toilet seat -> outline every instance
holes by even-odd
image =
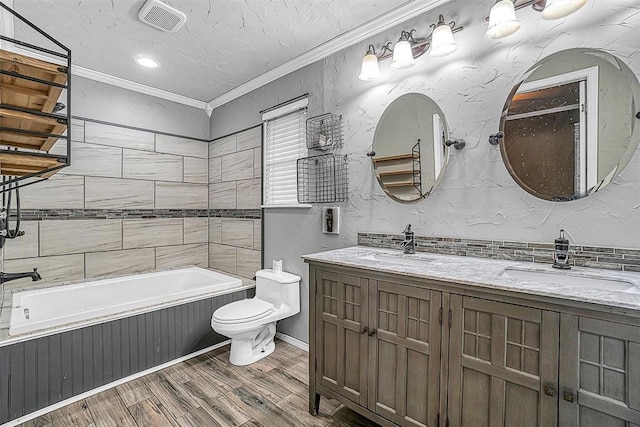
[[[274,305],[268,302],[255,298],[233,302],[225,305],[216,310],[213,315],[213,320],[221,324],[231,324],[244,323],[258,320],[267,316],[275,311]]]

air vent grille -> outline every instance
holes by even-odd
[[[139,19],[143,22],[160,30],[168,32],[175,32],[185,24],[186,20],[186,15],[178,10],[165,4],[159,0],[149,0],[142,7],[138,14]]]

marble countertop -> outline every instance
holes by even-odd
[[[493,290],[556,298],[630,310],[640,316],[640,273],[627,272],[588,268],[574,267],[570,270],[558,270],[547,264],[423,253],[404,255],[402,251],[369,247],[357,246],[305,255],[301,258],[308,262],[319,262],[348,267],[355,267],[380,272],[391,273],[413,277],[430,279],[446,283],[467,285],[483,290]],[[534,271],[591,278],[598,278],[635,284],[636,288],[629,292],[592,288],[576,285],[560,284],[531,280],[513,279],[500,274],[507,269]],[[401,265],[392,257],[400,258],[399,262],[405,262],[401,258],[412,260],[406,265]],[[376,254],[382,258],[375,259]]]

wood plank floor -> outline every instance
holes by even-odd
[[[199,427],[219,426],[228,427],[284,427],[288,426],[337,427],[378,427],[371,422],[333,400],[322,398],[320,415],[312,417],[308,412],[308,353],[277,339],[276,351],[265,359],[244,368],[229,364],[229,346],[213,351],[95,395],[47,414],[21,425],[26,427],[65,426],[99,427],[158,426]]]

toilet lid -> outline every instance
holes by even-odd
[[[274,311],[274,307],[271,303],[255,298],[233,302],[223,306],[216,310],[213,315],[213,319],[220,323],[240,323],[253,321],[265,317]]]

